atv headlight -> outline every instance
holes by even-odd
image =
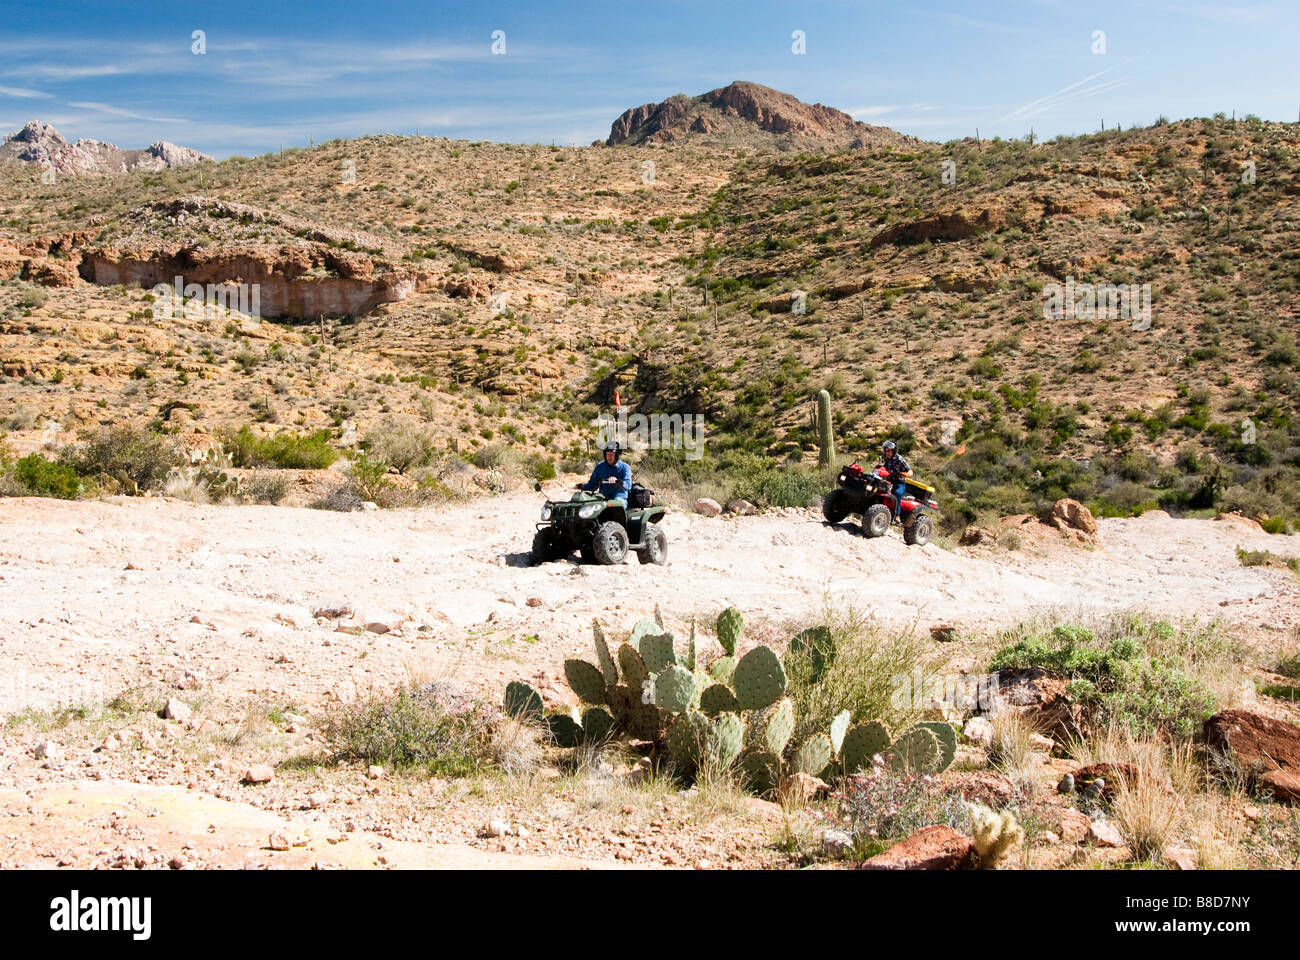
[[[584,520],[589,520],[600,514],[605,509],[605,503],[598,501],[594,501],[580,507],[578,513],[579,517]]]
[[[548,521],[551,517],[553,509],[549,503],[544,505],[541,511],[541,521]]]

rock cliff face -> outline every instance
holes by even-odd
[[[687,140],[743,146],[770,146],[790,149],[900,146],[921,142],[890,129],[861,123],[842,111],[819,104],[807,104],[791,95],[749,82],[738,81],[694,98],[680,93],[660,103],[647,104],[625,111],[612,125],[607,145],[664,143]]]
[[[159,141],[142,150],[123,150],[111,143],[82,138],[71,144],[55,128],[41,121],[33,120],[0,143],[0,158],[51,169],[58,175],[73,176],[126,172],[137,169],[154,170],[191,165],[213,159],[199,152],[164,141]]]

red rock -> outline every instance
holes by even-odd
[[[1265,772],[1258,780],[1260,787],[1271,792],[1275,800],[1286,802],[1300,802],[1300,773],[1294,773],[1282,770]]]
[[[950,782],[949,793],[956,793],[969,802],[977,802],[994,809],[1000,809],[1008,805],[1014,797],[1015,789],[1010,780],[1004,775],[985,771],[970,771],[950,774],[945,778]]]
[[[1061,815],[1058,831],[1063,841],[1076,844],[1082,842],[1088,835],[1092,826],[1090,818],[1075,809],[1065,809]]]
[[[946,825],[932,825],[921,830],[882,853],[864,862],[859,869],[868,870],[950,870],[970,867],[973,855],[973,840]]]
[[[1258,787],[1271,791],[1276,799],[1292,802],[1300,801],[1300,727],[1280,720],[1243,710],[1226,710],[1208,719],[1203,727],[1206,743],[1211,749],[1227,754],[1256,778]]]
[[[1134,764],[1125,762],[1100,762],[1080,767],[1074,772],[1076,791],[1082,792],[1088,784],[1100,778],[1106,782],[1101,794],[1104,800],[1113,800],[1121,778],[1131,786],[1135,784],[1139,774],[1138,768]]]

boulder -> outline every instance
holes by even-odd
[[[710,498],[698,498],[694,504],[694,509],[696,513],[709,517],[718,517],[722,512],[722,506],[716,501]]]
[[[746,500],[740,499],[734,499],[727,504],[725,511],[732,514],[748,516],[757,514],[757,509],[753,504]]]
[[[1203,730],[1206,743],[1212,749],[1228,755],[1254,778],[1258,787],[1272,791],[1275,799],[1293,802],[1300,800],[1300,727],[1287,722],[1245,710],[1235,709],[1222,712],[1206,720]]]
[[[1049,518],[1049,523],[1063,531],[1078,531],[1090,537],[1094,537],[1098,529],[1097,522],[1087,507],[1075,500],[1068,498],[1063,498],[1054,503]]]
[[[1082,707],[1067,694],[1065,682],[1039,668],[1019,671],[1001,670],[988,678],[987,685],[994,693],[996,709],[1013,709],[1040,731],[1059,742],[1082,738],[1086,733],[1086,720]]]
[[[986,528],[970,525],[965,528],[958,541],[960,546],[977,546],[996,542],[996,535]]]
[[[1093,821],[1088,829],[1087,840],[1097,846],[1117,848],[1125,846],[1123,837],[1119,829],[1112,823],[1108,821]]]
[[[163,718],[180,722],[184,722],[192,716],[192,709],[182,701],[175,699],[168,699],[161,714]]]
[[[1091,819],[1077,809],[1068,808],[1062,811],[1056,831],[1064,842],[1077,844],[1088,838],[1092,825]]]
[[[991,746],[993,738],[993,728],[990,721],[982,717],[972,717],[963,728],[963,735],[970,741],[986,749]]]
[[[1074,771],[1073,776],[1075,787],[1080,792],[1085,792],[1090,785],[1098,781],[1105,781],[1100,791],[1101,798],[1109,802],[1114,799],[1118,784],[1122,781],[1131,786],[1135,785],[1140,772],[1136,765],[1126,762],[1100,762],[1082,766]]]
[[[866,870],[950,870],[970,867],[973,857],[973,840],[948,826],[936,824],[922,829],[889,849],[865,861],[860,868]]]
[[[271,781],[274,776],[274,770],[270,765],[264,764],[254,764],[245,770],[242,777],[242,782],[249,784],[265,783]]]
[[[830,791],[829,785],[821,779],[802,772],[796,772],[785,779],[781,786],[781,794],[786,797],[792,797],[803,803],[808,803],[826,796]]]
[[[1015,795],[1015,788],[1011,781],[1004,775],[988,771],[967,771],[948,774],[947,779],[950,784],[947,791],[951,794],[959,795],[966,801],[981,804],[995,810],[1004,808],[1011,803]]]

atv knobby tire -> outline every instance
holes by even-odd
[[[542,528],[536,532],[531,549],[530,562],[534,566],[559,559],[563,556],[563,550],[556,538],[551,528]]]
[[[862,529],[865,536],[873,538],[883,536],[888,530],[893,518],[892,511],[886,504],[876,503],[869,506],[863,516]]]
[[[666,536],[657,524],[652,524],[646,534],[645,546],[637,555],[641,563],[651,563],[662,566],[666,561],[667,543]]]
[[[591,546],[594,557],[598,563],[606,565],[620,564],[625,560],[629,547],[629,539],[626,529],[619,523],[611,521],[600,525],[593,536]]]
[[[925,545],[929,540],[933,531],[933,524],[931,518],[923,515],[914,519],[912,523],[904,528],[903,532],[905,543],[909,545]]]
[[[823,500],[822,508],[825,519],[832,524],[838,524],[846,518],[849,512],[847,493],[838,488],[831,491]]]

